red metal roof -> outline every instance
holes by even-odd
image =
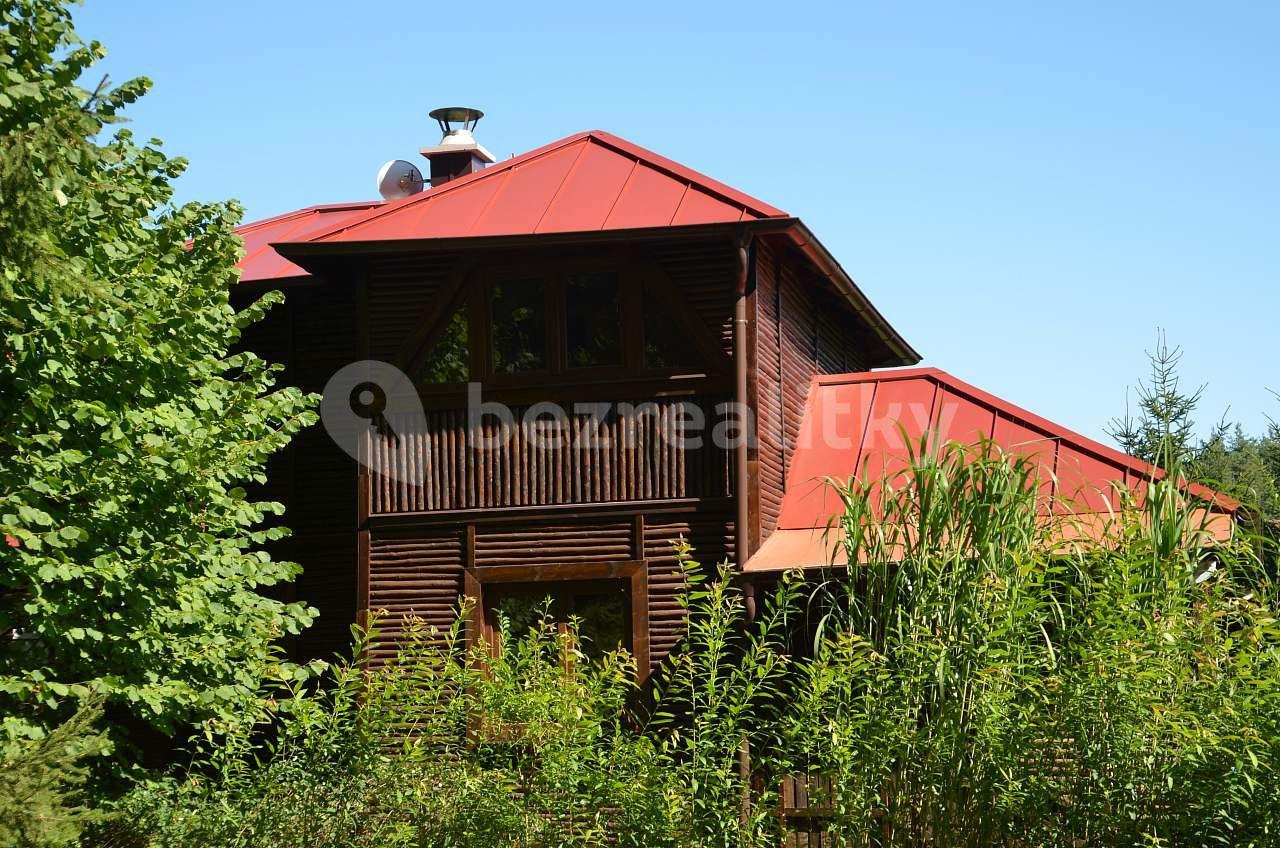
[[[278,254],[271,245],[276,242],[304,239],[317,231],[330,229],[336,223],[381,205],[377,200],[342,204],[317,205],[247,224],[235,229],[244,241],[245,255],[237,265],[241,270],[241,283],[309,276],[306,271]]]
[[[779,530],[825,528],[830,517],[841,510],[838,498],[824,482],[825,478],[878,477],[903,466],[905,451],[904,435],[916,445],[924,434],[936,431],[942,441],[975,444],[980,436],[991,439],[1006,451],[1034,458],[1042,467],[1044,483],[1079,513],[1106,513],[1113,484],[1139,489],[1146,481],[1163,476],[1163,470],[1072,431],[970,385],[937,368],[919,368],[817,377],[812,381],[777,525]],[[1221,511],[1235,511],[1240,502],[1195,484],[1189,490]]]
[[[725,226],[747,221],[775,228],[790,238],[824,276],[851,300],[886,347],[886,355],[875,364],[913,364],[920,355],[883,319],[850,278],[801,223],[783,211],[662,156],[605,132],[594,130],[576,134],[403,200],[309,208],[242,227],[248,254],[241,263],[246,281],[306,277],[308,268],[322,274],[333,256],[359,250],[360,244],[396,241],[439,241],[475,237],[534,237],[545,234],[638,231]]]
[[[343,219],[303,237],[298,233],[281,234],[274,242],[349,242],[515,235],[674,226],[787,217],[784,212],[655,153],[602,131],[587,131],[566,138],[405,199],[392,202]]]

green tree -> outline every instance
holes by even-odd
[[[0,0],[0,332],[3,346],[0,367],[0,532],[0,708],[10,735],[50,728],[85,696],[107,697],[107,716],[127,714],[168,732],[183,722],[235,709],[254,697],[265,675],[299,673],[280,660],[276,640],[309,624],[315,611],[269,598],[263,590],[295,576],[297,565],[273,560],[262,548],[288,531],[262,524],[281,505],[256,502],[245,489],[263,480],[265,460],[312,420],[313,397],[274,384],[279,369],[247,353],[231,353],[243,329],[280,298],[269,295],[238,315],[228,303],[241,243],[232,231],[240,212],[234,203],[172,205],[172,183],[186,164],[121,129],[105,140],[101,131],[151,85],[145,78],[84,91],[76,83],[105,50],[77,39],[66,4],[57,0]]]
[[[1124,416],[1108,422],[1107,433],[1127,452],[1143,460],[1160,465],[1172,465],[1186,460],[1191,454],[1194,444],[1194,417],[1204,390],[1202,386],[1189,393],[1181,388],[1178,369],[1183,353],[1181,347],[1170,348],[1164,331],[1159,329],[1155,348],[1148,352],[1150,372],[1148,380],[1137,385],[1138,412],[1135,418],[1127,407]]]

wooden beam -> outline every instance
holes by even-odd
[[[720,340],[711,330],[683,296],[675,282],[656,261],[648,257],[643,270],[656,293],[662,300],[672,319],[679,323],[688,333],[692,342],[707,362],[722,370],[728,370],[732,364],[731,358],[722,347]]]
[[[420,368],[427,353],[445,328],[445,324],[457,306],[460,296],[464,292],[471,270],[471,263],[463,261],[457,264],[422,313],[413,330],[400,347],[394,359],[393,363],[412,378]]]
[[[370,515],[367,523],[372,527],[404,525],[419,526],[472,523],[479,524],[508,523],[514,520],[558,519],[562,518],[601,517],[621,514],[628,515],[642,509],[646,514],[720,512],[732,506],[732,498],[720,496],[707,498],[689,498],[643,501],[598,502],[474,509],[427,511],[410,511]]]

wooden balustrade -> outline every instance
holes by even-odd
[[[537,407],[511,407],[509,420],[488,413],[471,423],[467,410],[435,410],[388,416],[380,433],[370,437],[367,452],[372,514],[586,503],[624,502],[725,496],[731,494],[732,451],[714,445],[712,436],[724,398],[678,397],[610,404],[551,413]]]

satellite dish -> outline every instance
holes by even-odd
[[[394,159],[384,164],[379,171],[377,177],[378,190],[383,199],[388,201],[405,198],[421,192],[424,187],[424,179],[420,170],[412,163],[404,160]]]

